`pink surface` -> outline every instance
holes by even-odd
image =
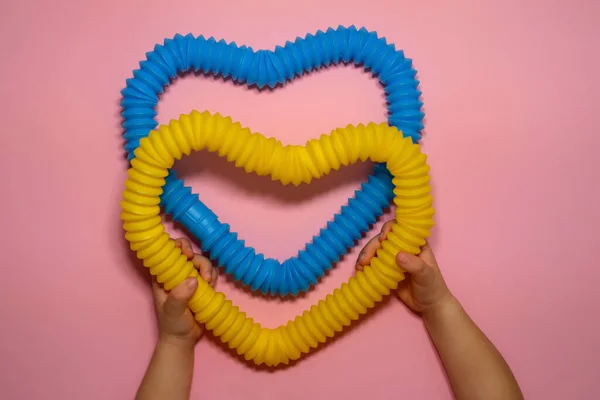
[[[155,335],[149,290],[123,240],[118,205],[126,169],[120,136],[119,91],[147,50],[178,32],[210,35],[263,49],[329,26],[356,24],[378,31],[413,58],[421,80],[427,116],[424,144],[432,170],[437,216],[432,242],[450,286],[509,361],[528,399],[598,399],[599,330],[596,318],[600,300],[597,252],[599,245],[599,106],[598,1],[376,1],[320,1],[176,2],[154,1],[28,1],[0,4],[1,104],[0,162],[5,178],[0,215],[5,234],[1,243],[4,282],[0,312],[0,387],[3,399],[131,399],[149,359]],[[270,372],[252,370],[207,338],[198,345],[193,398],[214,399],[386,398],[443,399],[452,397],[422,323],[393,298],[387,305],[336,341],[291,368]],[[385,104],[377,81],[358,69],[349,67],[313,73],[276,92],[264,93],[193,75],[176,81],[158,107],[160,123],[197,108],[221,112],[262,133],[298,144],[345,124],[385,120]],[[322,226],[367,175],[369,165],[356,165],[312,186],[286,190],[266,179],[247,175],[214,156],[202,152],[177,166],[210,207],[259,250],[281,259],[291,255]],[[313,291],[295,302],[268,300],[242,292],[221,276],[218,287],[266,326],[282,324],[346,280],[351,272],[357,248]]]

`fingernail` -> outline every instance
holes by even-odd
[[[196,288],[198,283],[196,278],[192,277],[190,277],[186,279],[186,284],[190,289],[194,289]]]
[[[404,253],[400,253],[397,255],[397,259],[398,263],[403,264],[407,263],[408,261],[408,256]]]

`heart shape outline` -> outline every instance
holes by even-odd
[[[121,203],[123,227],[131,248],[168,291],[190,276],[197,279],[198,287],[188,304],[196,319],[245,359],[259,365],[275,366],[295,360],[335,335],[395,289],[405,274],[394,262],[399,251],[418,254],[434,223],[429,168],[418,144],[414,144],[409,138],[400,138],[397,129],[384,123],[338,129],[330,135],[311,140],[304,146],[284,146],[259,134],[253,134],[228,118],[208,113],[191,112],[152,132],[142,140],[129,169]],[[285,175],[303,174],[307,181],[359,161],[386,162],[393,177],[396,211],[392,228],[369,265],[293,321],[273,329],[263,328],[201,278],[193,265],[171,239],[161,220],[159,202],[165,177],[175,161],[192,152],[206,149],[228,158],[247,171],[280,179]]]
[[[157,126],[155,108],[159,95],[177,74],[192,69],[208,72],[261,88],[285,83],[317,67],[353,62],[378,76],[387,94],[390,124],[415,141],[419,139],[423,116],[416,72],[412,67],[412,61],[376,33],[362,29],[339,27],[335,30],[319,31],[314,35],[308,34],[305,39],[297,38],[294,43],[288,41],[284,47],[277,46],[275,51],[261,50],[256,52],[251,48],[209,38],[177,35],[146,54],[146,59],[127,81],[127,87],[122,90],[123,122],[125,145],[130,161],[141,139]],[[296,294],[307,290],[369,229],[393,197],[391,177],[383,165],[378,165],[368,179],[328,225],[294,257],[282,262],[266,257],[245,246],[228,224],[221,224],[215,214],[171,171],[167,178],[161,202],[166,212],[200,240],[203,249],[236,280],[256,291],[277,295]],[[232,263],[232,247],[248,254],[245,265]],[[251,279],[240,271],[260,263],[258,279]],[[218,228],[208,233],[201,222],[207,215],[219,224]],[[286,276],[301,278],[287,281]]]

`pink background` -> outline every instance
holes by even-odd
[[[0,388],[4,399],[131,399],[147,364],[155,338],[155,324],[146,277],[124,243],[118,206],[126,170],[120,134],[119,92],[148,49],[177,32],[203,34],[263,49],[329,26],[357,24],[377,31],[411,56],[419,72],[427,116],[424,149],[430,156],[437,214],[432,243],[448,282],[472,316],[505,355],[529,399],[599,399],[598,366],[600,351],[597,317],[600,300],[597,253],[600,222],[597,157],[599,144],[599,2],[595,1],[347,1],[141,1],[27,1],[0,4],[1,106],[0,162],[6,183],[1,200],[3,288],[0,310]],[[447,399],[451,394],[422,323],[393,298],[386,305],[339,339],[290,368],[270,372],[248,368],[207,338],[198,345],[193,398],[214,399],[386,398]],[[223,113],[259,132],[296,145],[344,124],[385,120],[383,93],[376,80],[354,67],[316,72],[274,92],[263,93],[208,78],[190,76],[178,80],[161,100],[158,110],[160,123],[195,109]],[[268,179],[249,176],[215,156],[200,153],[177,165],[208,205],[261,252],[281,259],[293,255],[339,208],[370,170],[370,165],[356,165],[308,187],[285,189]],[[241,291],[222,276],[217,287],[268,327],[282,324],[349,278],[358,247],[313,291],[296,301],[267,300]]]

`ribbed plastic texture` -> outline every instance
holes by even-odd
[[[319,67],[351,62],[362,65],[378,77],[385,89],[388,105],[390,124],[415,141],[419,139],[423,116],[421,110],[420,93],[411,60],[384,39],[365,29],[340,27],[313,35],[309,34],[274,50],[258,50],[211,38],[178,35],[146,54],[146,59],[127,81],[127,87],[121,92],[126,143],[125,147],[131,160],[141,139],[157,126],[155,108],[160,94],[177,74],[190,70],[208,72],[261,88],[266,86],[273,87]],[[169,214],[200,240],[203,250],[237,280],[255,290],[278,295],[295,294],[305,291],[351,247],[380,215],[393,197],[391,177],[383,165],[377,165],[374,172],[343,208],[298,255],[282,262],[264,256],[245,246],[228,224],[219,223],[217,216],[171,171],[166,178],[161,203]],[[289,181],[295,185],[301,181]]]
[[[194,112],[158,129],[142,140],[129,169],[121,204],[126,239],[150,272],[168,291],[189,276],[197,277],[199,287],[188,304],[197,320],[246,359],[258,364],[273,366],[295,360],[335,335],[397,287],[404,275],[394,261],[399,250],[418,254],[433,225],[432,197],[426,156],[420,152],[420,146],[399,135],[397,129],[383,124],[372,124],[335,130],[331,135],[309,141],[306,146],[284,146],[279,142],[251,132],[229,118],[203,113]],[[393,227],[370,264],[332,293],[287,324],[273,329],[263,328],[204,281],[166,232],[160,217],[159,198],[169,170],[176,159],[202,149],[216,152],[249,172],[270,176],[283,182],[309,182],[343,166],[369,159],[375,162],[386,162],[393,177],[396,211]],[[263,273],[258,264],[247,264],[249,274],[255,276]],[[233,252],[231,256],[239,263],[247,253]],[[198,221],[210,229],[214,219]],[[301,277],[290,277],[283,282],[292,282]],[[260,287],[267,276],[258,279]]]

